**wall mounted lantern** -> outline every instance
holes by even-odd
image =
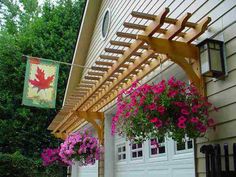
[[[216,40],[210,39],[205,39],[205,40],[198,44],[198,46],[200,49],[200,58],[201,74],[206,77],[210,77],[217,78],[224,76],[226,72],[225,69],[225,63],[224,46],[224,42]]]

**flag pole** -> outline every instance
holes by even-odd
[[[83,68],[92,69],[89,67],[77,64],[73,64],[65,62],[53,60],[52,59],[48,59],[36,57],[34,57],[26,55],[22,55],[22,59],[25,59],[30,58],[44,61],[48,61],[61,64],[68,65],[74,67],[72,66]]]

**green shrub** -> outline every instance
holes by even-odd
[[[46,167],[42,166],[42,164],[41,160],[35,160],[28,158],[24,156],[18,152],[13,153],[15,154],[6,154],[0,153],[0,177],[61,177],[65,176],[66,169],[62,167],[58,166],[54,166]]]

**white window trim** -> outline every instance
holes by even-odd
[[[164,138],[164,142],[159,144],[166,146],[165,147],[165,153],[161,153],[160,155],[159,150],[160,149],[157,149],[158,153],[153,155],[151,154],[151,150],[154,145],[151,145],[151,140],[148,140],[149,155],[149,158],[156,158],[160,157],[167,156],[167,145],[166,141],[167,143],[166,138]]]
[[[117,144],[116,147],[116,154],[115,152],[116,156],[116,162],[119,163],[126,162],[127,161],[127,149],[125,141],[124,143]],[[120,155],[122,155],[125,154],[126,158],[124,159],[119,160],[118,157]],[[122,150],[124,146],[125,147],[125,151],[119,152],[118,151],[118,150],[121,146]]]
[[[102,27],[100,27],[101,29],[101,39],[104,41],[107,37],[109,33],[111,20],[111,10],[108,8],[107,8],[104,13],[102,18],[102,22],[100,26]],[[103,23],[105,15],[108,11],[109,17],[108,22],[107,33],[106,33],[104,37],[102,33],[104,32],[102,32],[103,30]]]
[[[144,159],[144,143],[142,143],[142,147],[141,148],[133,149],[132,148],[132,143],[130,146],[130,160],[133,161]],[[138,151],[142,150],[140,151],[142,151],[142,156],[140,157],[136,156],[138,157],[133,157],[132,154],[133,152],[137,152],[137,156],[138,155]]]

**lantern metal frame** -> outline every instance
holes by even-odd
[[[221,41],[213,39],[208,38],[204,40],[197,45],[199,47],[200,65],[200,71],[203,76],[207,77],[220,78],[226,75],[226,68],[225,51],[225,45],[223,41]],[[214,59],[212,58],[210,49],[217,51],[215,50],[218,50],[220,53],[221,71],[214,70],[212,67],[212,63]],[[202,71],[202,66],[201,53],[205,52],[206,50],[207,52],[207,61],[209,66],[209,70],[205,72]],[[202,50],[202,46],[203,48],[205,44],[207,47]],[[216,43],[219,47],[219,49],[216,48],[216,44],[215,46]],[[214,47],[210,46],[210,45],[214,44]]]

